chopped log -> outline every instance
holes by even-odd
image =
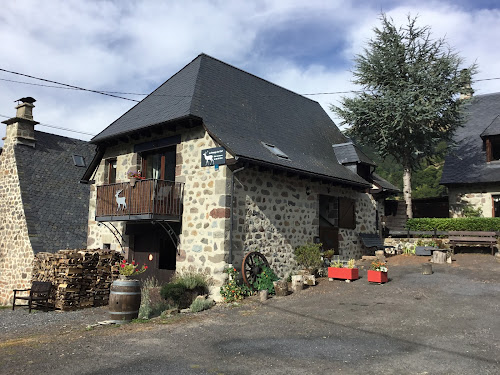
[[[432,262],[438,264],[442,264],[446,263],[447,253],[448,252],[442,251],[434,251],[432,257]]]

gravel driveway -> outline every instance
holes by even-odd
[[[159,321],[143,324],[130,324],[119,327],[98,327],[86,331],[87,325],[107,318],[105,309],[91,309],[67,313],[39,312],[29,315],[26,310],[1,310],[0,374],[17,374],[46,372],[52,374],[332,374],[500,374],[500,325],[497,320],[500,309],[500,264],[490,255],[462,254],[453,265],[433,265],[434,275],[421,275],[421,264],[426,258],[393,257],[389,261],[389,284],[377,285],[367,283],[366,277],[351,283],[321,279],[319,285],[287,297],[273,298],[262,304],[254,298],[237,307],[222,304],[206,312],[182,316],[169,321]]]

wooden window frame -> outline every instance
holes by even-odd
[[[116,177],[117,158],[109,158],[105,159],[105,183],[108,184],[112,184],[117,182]],[[113,169],[115,170],[114,175],[114,181],[111,181],[110,177],[113,175],[112,171]],[[115,168],[113,168],[113,164],[115,165]]]
[[[338,208],[338,224],[339,228],[352,229],[356,229],[356,202],[354,199],[343,197],[339,197]]]

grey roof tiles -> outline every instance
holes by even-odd
[[[79,180],[85,169],[74,165],[73,155],[79,155],[83,156],[87,164],[91,161],[96,146],[83,141],[42,132],[35,131],[35,148],[23,145],[16,145],[14,150],[18,169],[21,192],[31,243],[35,253],[42,251],[52,252],[63,249],[86,248],[86,243],[89,201],[89,185],[80,184]]]
[[[500,113],[500,93],[495,93],[491,94],[483,95],[473,97],[466,107],[466,123],[456,131],[454,138],[455,145],[446,157],[440,184],[458,184],[485,183],[500,182],[500,162],[496,161],[487,163],[486,158],[486,153],[482,137],[500,134],[500,123],[497,118]]]
[[[275,166],[304,172],[338,181],[365,187],[370,185],[356,174],[339,164],[332,149],[333,144],[348,142],[318,103],[286,89],[206,55],[202,53],[148,96],[92,139],[92,143],[99,143],[109,139],[155,125],[190,116],[201,118],[209,133],[218,139],[225,148],[236,157]],[[271,153],[263,146],[262,142],[272,144],[288,155],[288,159],[279,158]]]

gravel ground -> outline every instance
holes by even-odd
[[[117,328],[102,327],[86,330],[86,325],[107,319],[105,307],[64,313],[55,312],[28,314],[26,310],[0,310],[0,321],[3,328],[0,334],[0,374],[18,374],[47,372],[51,374],[256,374],[334,374],[500,374],[500,327],[498,323],[500,283],[500,263],[490,255],[476,254],[458,254],[453,265],[433,265],[434,275],[421,275],[421,263],[429,261],[426,257],[394,257],[389,259],[389,283],[382,285],[368,284],[365,271],[361,269],[361,279],[350,283],[320,279],[319,285],[287,297],[273,298],[262,304],[255,298],[247,299],[241,306],[220,305],[206,312],[182,315],[173,320],[121,326]]]

